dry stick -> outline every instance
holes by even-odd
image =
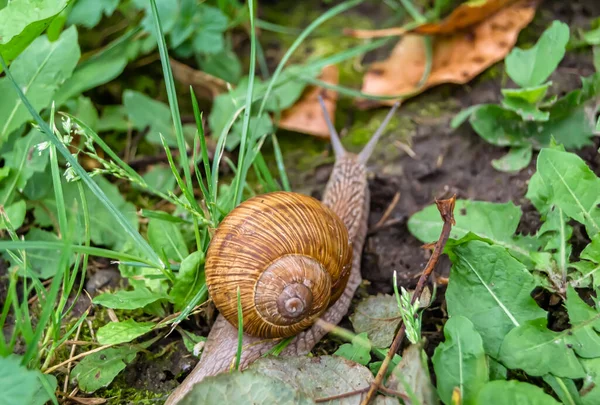
[[[74,357],[77,345],[76,344],[72,344],[71,351],[70,350],[69,360],[71,360],[67,363],[67,369],[65,377],[63,389],[65,392],[67,391],[70,377],[71,367],[72,362],[71,359]],[[79,337],[80,333],[83,323],[82,321],[78,326],[75,337],[76,342]]]
[[[435,201],[443,221],[443,227],[439,238],[435,245],[434,250],[419,280],[411,300],[412,305],[420,296],[430,275],[433,271],[449,237],[452,226],[455,225],[453,214],[456,199],[455,195],[448,200],[437,200]],[[382,382],[394,354],[397,353],[404,338],[406,329],[405,324],[402,324],[378,372],[374,381],[371,385],[369,390],[361,405],[368,405],[382,385]]]
[[[389,205],[380,219],[369,231],[371,233],[377,230],[385,224],[385,223],[392,213],[392,212],[398,203],[400,199],[400,192],[396,192],[396,193],[393,198]]]
[[[91,350],[86,352],[81,353],[66,360],[52,367],[51,367],[44,371],[44,374],[49,374],[61,367],[74,361],[86,356],[114,346],[114,344],[107,344]]]

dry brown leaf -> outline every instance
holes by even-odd
[[[227,91],[227,83],[223,80],[207,73],[193,68],[185,64],[170,58],[170,62],[174,78],[187,86],[192,86],[197,96],[202,99],[211,100],[223,92]]]
[[[500,10],[485,20],[473,26],[469,30],[461,31],[451,35],[433,37],[433,57],[431,71],[425,83],[420,88],[418,86],[426,66],[425,38],[418,34],[406,34],[396,45],[388,59],[371,64],[363,79],[362,92],[379,96],[390,96],[404,94],[413,96],[433,86],[445,83],[465,84],[490,66],[504,58],[515,44],[519,33],[534,18],[538,0],[520,0]],[[383,104],[392,106],[396,100],[358,100],[357,105],[362,108],[368,108]]]
[[[68,399],[82,405],[99,405],[103,404],[107,402],[107,399],[103,398],[95,398],[79,397],[69,396]]]
[[[282,112],[278,127],[285,129],[308,134],[329,139],[330,137],[329,131],[317,95],[322,94],[329,116],[333,122],[334,118],[337,98],[337,92],[311,85],[307,87],[299,100],[290,108]],[[324,67],[319,78],[321,80],[330,84],[337,85],[339,81],[339,71],[336,65],[331,65]]]

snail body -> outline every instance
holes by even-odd
[[[247,214],[241,222],[225,219],[219,226],[209,248],[205,270],[209,291],[220,313],[210,331],[199,362],[178,388],[170,395],[165,405],[176,405],[194,386],[206,377],[230,370],[236,357],[238,342],[237,317],[237,289],[239,285],[241,302],[253,303],[258,290],[265,291],[256,281],[262,277],[255,275],[258,270],[248,270],[253,276],[227,267],[237,268],[240,257],[231,256],[222,266],[214,264],[224,246],[231,250],[242,249],[243,242],[227,245],[227,239],[231,240],[265,231],[267,221],[275,239],[285,245],[292,245],[294,253],[273,258],[271,272],[258,271],[261,275],[267,273],[274,276],[264,279],[266,285],[278,285],[272,301],[279,310],[302,314],[302,324],[286,330],[280,326],[273,328],[247,328],[247,324],[253,324],[250,314],[259,309],[243,309],[244,321],[244,331],[240,361],[241,370],[264,354],[268,353],[279,341],[265,340],[265,336],[295,336],[279,355],[307,355],[321,338],[327,334],[327,330],[315,322],[317,317],[330,324],[337,324],[347,312],[352,298],[361,280],[360,261],[367,230],[370,198],[366,173],[366,164],[378,140],[398,106],[394,105],[375,134],[359,154],[346,153],[321,99],[320,101],[331,135],[331,140],[336,161],[323,195],[322,203],[315,209],[326,216],[333,214],[326,222],[331,224],[334,230],[324,230],[312,233],[305,229],[294,236],[280,231],[290,222],[295,222],[295,226],[308,227],[302,211],[289,211],[281,205],[275,210],[271,207],[264,207],[269,214],[254,212],[263,219]],[[299,289],[282,287],[277,279],[278,272],[284,272],[290,281],[290,268],[319,268],[334,268],[339,270],[326,271],[331,278],[331,288],[323,287],[317,291],[331,291],[327,303],[317,309],[313,309],[315,298],[322,293],[311,290],[312,297],[298,293]],[[287,200],[313,206],[316,200],[293,193],[275,193],[256,197],[241,204],[233,211],[257,208],[263,199]],[[334,254],[325,262],[334,261],[334,265],[325,265],[315,259],[314,253],[324,244],[335,247],[330,251]],[[342,264],[350,259],[351,265],[347,275]],[[290,265],[287,260],[298,259],[307,263]],[[292,280],[291,285],[305,284],[307,277],[301,280]],[[307,248],[317,233],[315,248]],[[251,250],[250,256],[266,254],[257,250]],[[225,287],[219,286],[222,281],[232,282]],[[212,277],[222,278],[213,285]],[[339,220],[346,231],[339,229]],[[350,253],[345,253],[343,246],[347,246]],[[263,312],[275,311],[273,306]],[[294,250],[299,247],[303,248],[302,253]],[[265,263],[257,267],[265,270]],[[268,250],[281,249],[269,246]],[[219,288],[225,288],[226,292],[221,292]],[[232,313],[232,304],[236,309]]]
[[[335,302],[345,289],[351,271],[352,245],[345,224],[333,211],[314,198],[293,192],[274,192],[251,198],[238,206],[222,221],[209,246],[205,265],[206,283],[211,297],[220,313],[236,328],[238,319],[237,292],[239,287],[243,318],[243,331],[249,335],[267,338],[287,337],[292,336],[307,328]]]

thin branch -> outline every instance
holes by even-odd
[[[443,221],[443,225],[440,237],[435,244],[434,250],[428,262],[426,267],[420,277],[414,293],[411,300],[412,305],[419,298],[423,291],[426,282],[433,271],[444,249],[444,247],[449,237],[452,226],[455,225],[453,214],[456,198],[456,194],[452,198],[445,200],[436,200],[436,204]],[[397,353],[405,336],[406,328],[403,323],[395,338],[366,396],[361,403],[361,405],[368,405],[373,399],[377,391],[381,389],[383,380],[388,368],[395,353]]]

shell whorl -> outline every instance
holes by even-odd
[[[352,248],[346,227],[333,211],[314,198],[292,192],[275,192],[254,197],[237,206],[220,224],[209,246],[205,268],[207,286],[212,299],[220,313],[237,327],[237,289],[240,288],[241,302],[245,333],[268,338],[292,336],[307,328],[337,300],[346,286],[351,268]]]

